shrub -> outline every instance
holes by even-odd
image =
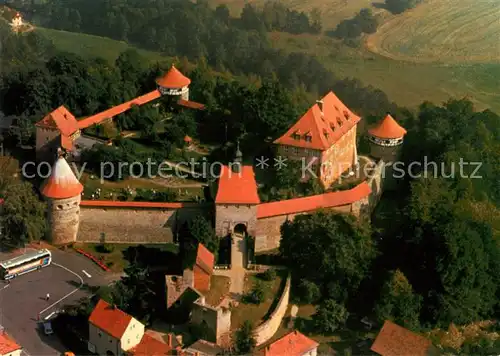
[[[253,288],[244,298],[245,302],[255,304],[259,304],[263,302],[265,298],[265,291],[262,282],[258,281],[254,284]]]
[[[318,285],[306,279],[301,279],[298,286],[298,299],[302,302],[306,304],[314,304],[317,302],[321,295],[320,289],[319,289]]]
[[[96,251],[102,253],[110,253],[114,251],[114,246],[110,244],[103,243],[96,246]]]
[[[266,280],[267,281],[271,281],[276,279],[276,271],[272,268],[271,268],[262,273],[262,279]]]

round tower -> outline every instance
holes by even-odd
[[[58,245],[62,245],[72,243],[76,241],[79,226],[81,194],[83,190],[83,186],[78,180],[64,157],[61,154],[56,161],[52,168],[51,174],[42,185],[41,190],[42,195],[45,196],[48,202],[48,219],[50,231],[50,237],[53,244]]]
[[[401,152],[401,147],[403,143],[403,139],[407,131],[397,123],[395,119],[389,114],[387,114],[384,119],[379,122],[376,126],[368,130],[368,136],[370,143],[370,155],[377,160],[382,160],[385,162],[393,162],[397,160]]]
[[[158,89],[162,95],[166,95],[174,97],[179,97],[184,100],[189,100],[189,87],[191,80],[185,76],[184,76],[173,64],[169,71],[164,75],[156,79],[156,83]]]

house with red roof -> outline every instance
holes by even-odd
[[[277,154],[290,160],[304,161],[304,166],[309,168],[308,176],[317,176],[325,187],[329,186],[344,173],[357,164],[357,156],[356,139],[357,125],[361,118],[351,111],[333,92],[329,92],[306,112],[287,132],[273,142],[277,145]]]
[[[89,318],[89,337],[88,348],[90,352],[102,355],[125,355],[152,356],[167,355],[172,354],[173,344],[171,335],[169,335],[169,343],[167,344],[153,337],[146,333],[144,325],[128,314],[101,299],[96,305]]]
[[[261,348],[257,351],[257,355],[260,356],[316,356],[319,343],[307,337],[303,334],[295,330],[275,341]]]
[[[396,324],[386,319],[383,326],[371,347],[371,351],[372,351],[382,356],[430,356],[439,355],[438,349],[434,346],[430,340]]]
[[[0,356],[21,356],[22,352],[22,347],[15,342],[12,338],[13,337],[9,336],[4,329],[0,330]]]

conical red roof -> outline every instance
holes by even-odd
[[[407,132],[403,127],[398,124],[394,118],[393,119],[389,113],[378,125],[368,130],[369,134],[376,137],[386,139],[391,139],[402,138]]]
[[[67,162],[63,157],[59,157],[52,168],[51,174],[42,185],[41,192],[45,197],[56,199],[63,199],[77,196],[81,194],[83,190],[83,185],[78,180]]]
[[[176,89],[181,88],[187,86],[191,83],[191,80],[185,76],[184,76],[173,64],[171,68],[167,73],[161,77],[157,78],[156,83],[160,86],[165,88]]]

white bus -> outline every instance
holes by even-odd
[[[0,264],[0,277],[6,280],[10,279],[22,274],[48,266],[52,260],[50,251],[46,249],[42,249],[24,254],[2,262]]]

